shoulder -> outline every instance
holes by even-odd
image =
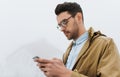
[[[107,44],[111,42],[115,42],[113,40],[113,38],[105,36],[98,36],[100,37],[96,38],[97,43],[99,41],[104,43],[108,43]]]
[[[90,46],[93,47],[101,48],[102,49],[107,48],[111,46],[114,47],[112,46],[116,46],[113,40],[113,38],[105,36],[100,36],[92,40],[92,42],[90,42]]]

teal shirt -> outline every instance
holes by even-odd
[[[87,40],[88,38],[88,32],[86,32],[80,36],[76,41],[73,41],[73,45],[67,60],[66,66],[68,69],[72,69],[73,67],[77,57],[80,52],[80,51]]]

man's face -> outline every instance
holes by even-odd
[[[79,35],[79,29],[78,24],[75,19],[76,18],[72,17],[69,13],[68,15],[68,12],[63,12],[57,16],[57,21],[61,30],[66,36],[68,39],[69,40],[73,39],[75,40],[79,37],[78,33]]]

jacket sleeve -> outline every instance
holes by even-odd
[[[110,39],[107,44],[105,49],[104,50],[104,51],[101,56],[98,66],[97,73],[97,77],[120,77],[120,57],[116,46],[112,39]]]
[[[99,60],[97,68],[96,77],[120,77],[120,57],[116,46],[112,39],[110,38],[111,39],[107,40],[107,42],[106,46],[104,50],[101,54],[101,56]],[[72,75],[70,76],[73,77],[88,77],[88,76],[78,73],[80,72],[73,71]]]
[[[86,76],[77,72],[73,71],[72,75],[70,76],[73,77],[89,77],[87,76]]]

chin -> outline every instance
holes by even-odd
[[[68,40],[71,40],[72,38],[67,37]]]

